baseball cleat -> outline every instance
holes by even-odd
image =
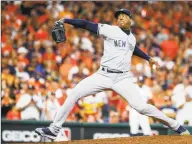
[[[180,126],[177,130],[176,132],[181,135],[190,135],[190,132],[182,126]]]
[[[45,137],[47,137],[54,140],[56,139],[57,135],[59,132],[60,131],[54,131],[54,134],[50,129],[50,127],[45,127],[47,128],[36,128],[35,131],[38,135]]]

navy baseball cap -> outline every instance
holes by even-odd
[[[132,16],[129,10],[125,9],[121,9],[117,11],[116,11],[114,15],[116,19],[118,16],[118,15],[122,13],[128,15],[131,19],[132,17]]]

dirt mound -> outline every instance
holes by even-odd
[[[46,142],[38,143],[39,144],[192,144],[192,136],[182,136],[176,135],[168,136],[164,136],[160,135],[162,136],[141,136],[137,137],[119,138],[102,139],[90,140],[75,140],[67,142],[55,142],[49,143],[51,142],[45,143]],[[29,142],[28,144],[30,144]]]
[[[87,140],[74,141],[68,142],[63,142],[62,144],[192,144],[192,136],[181,136],[177,135],[179,136],[141,136],[137,137],[119,138],[105,139]],[[60,144],[62,143],[60,142],[56,144]],[[55,144],[57,143],[53,143]]]

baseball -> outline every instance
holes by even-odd
[[[152,69],[156,70],[155,69],[158,67],[154,64],[153,64]]]

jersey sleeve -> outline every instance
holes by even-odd
[[[113,26],[107,24],[103,24],[99,23],[98,26],[98,30],[97,34],[102,36],[105,37],[109,37],[113,34],[114,28],[113,30]]]

